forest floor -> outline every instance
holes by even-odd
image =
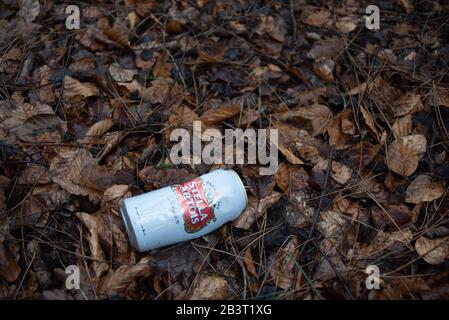
[[[8,0],[0,3],[0,298],[11,299],[449,299],[449,198],[447,192],[449,173],[449,4],[445,1],[390,1],[322,0],[276,1],[216,0],[155,1],[76,1],[81,12],[79,29],[66,28],[68,1]],[[121,199],[191,179],[220,167],[232,168],[240,175],[248,191],[249,205],[238,219],[194,241],[144,253],[132,249],[120,217],[119,207]],[[176,127],[191,131],[195,119],[206,129],[267,128],[279,130],[279,166],[275,175],[259,175],[260,164],[228,165],[174,165],[170,160],[170,134]],[[368,30],[365,19],[366,9],[371,2],[379,6],[379,30]],[[66,278],[73,265],[80,269],[80,289],[67,290]]]

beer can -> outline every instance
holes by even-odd
[[[227,222],[235,219],[244,211],[248,201],[246,191],[240,178],[235,171],[219,169],[182,184],[170,186],[129,198],[123,200],[120,211],[132,246],[140,252],[146,251],[197,238],[202,236],[218,228]]]

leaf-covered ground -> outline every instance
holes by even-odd
[[[0,297],[12,299],[188,299],[440,299],[449,297],[449,235],[447,181],[449,177],[449,94],[448,87],[449,27],[449,7],[446,1],[371,1],[268,1],[224,0],[148,1],[137,0],[77,2],[81,10],[81,30],[65,29],[67,1],[9,0],[0,3]],[[234,165],[247,187],[250,203],[239,219],[198,240],[142,254],[131,249],[118,211],[120,199],[190,179],[219,167],[209,165],[175,166],[169,161],[170,133],[175,128],[192,129],[192,120],[200,120],[205,128],[275,128],[279,130],[279,168],[274,176],[259,176],[258,165]],[[365,7],[374,3],[380,7],[380,30],[367,30],[364,19]],[[65,290],[66,267],[74,264],[80,268],[81,290]],[[381,273],[380,290],[367,290],[365,268],[377,264]]]

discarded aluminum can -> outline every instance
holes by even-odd
[[[243,184],[237,173],[232,170],[223,170],[219,169],[185,183],[171,186],[133,197],[125,199],[121,206],[121,212],[131,244],[137,250],[141,252],[154,249],[200,237],[218,228],[227,222],[237,218],[243,211],[247,205],[247,195]]]

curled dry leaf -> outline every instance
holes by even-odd
[[[340,184],[344,184],[348,183],[351,178],[352,174],[352,169],[336,161],[332,161],[332,169],[330,175],[331,178]],[[317,171],[321,171],[325,172],[327,170],[328,166],[328,160],[324,159],[321,159],[313,168],[312,170]]]
[[[325,105],[319,104],[314,104],[310,106],[298,108],[277,116],[278,120],[285,120],[298,117],[310,121],[313,130],[312,135],[315,136],[322,134],[332,118],[332,113],[329,108]]]
[[[300,286],[301,278],[301,274],[295,263],[297,261],[299,253],[298,246],[299,248],[298,240],[296,237],[292,237],[283,248],[281,248],[276,254],[271,257],[269,272],[272,278],[272,282],[278,287],[284,289],[292,289],[296,288]]]
[[[338,275],[344,274],[347,270],[347,268],[343,262],[342,257],[336,246],[335,242],[328,239],[324,239],[320,245],[320,252],[322,252],[322,256],[321,253],[318,258],[318,265],[314,274],[314,278],[323,281],[328,280],[334,278]]]
[[[111,296],[118,293],[123,293],[128,286],[139,277],[147,276],[150,273],[151,269],[149,265],[150,257],[146,256],[140,260],[137,264],[131,266],[123,265],[115,270],[109,270],[108,274],[101,278],[98,288],[98,294],[106,296]]]
[[[284,42],[285,38],[283,33],[280,29],[280,23],[274,18],[270,16],[261,16],[258,24],[255,29],[255,32],[260,35],[262,35],[266,33],[274,39],[279,42]]]
[[[329,11],[327,10],[321,10],[309,14],[306,18],[304,22],[305,23],[312,26],[319,27],[329,27],[332,22],[331,15]]]
[[[299,165],[305,163],[300,159],[287,147],[283,144],[279,144],[278,146],[278,150],[282,153],[281,154],[285,156],[285,157],[290,163]]]
[[[264,214],[265,211],[269,209],[269,208],[280,200],[281,194],[275,191],[274,190],[271,194],[259,200],[253,196],[250,195],[249,198],[248,205],[241,215],[233,222],[233,226],[240,229],[249,230],[255,221]]]
[[[349,147],[349,136],[354,135],[356,130],[354,125],[352,111],[348,109],[345,109],[336,116],[332,120],[327,127],[327,131],[329,135],[329,145],[335,144],[337,150],[341,150],[345,149]]]
[[[426,151],[427,147],[427,141],[424,135],[420,134],[412,134],[414,135],[403,136],[399,138],[399,141],[403,144],[409,149],[416,153],[420,159],[423,156]]]
[[[131,196],[131,193],[127,190],[129,190],[129,186],[127,185],[114,185],[106,190],[103,195],[101,202],[104,204],[108,203],[109,205],[113,205],[118,207],[121,199],[126,198]]]
[[[414,179],[408,187],[405,194],[405,202],[410,203],[417,204],[421,202],[427,202],[432,201],[439,198],[444,194],[445,190],[444,186],[442,182],[433,182],[431,177],[427,175],[419,175]]]
[[[429,239],[423,236],[418,239],[415,244],[415,248],[417,252],[427,263],[436,265],[442,263],[449,258],[449,236],[433,239]]]
[[[77,96],[81,96],[85,98],[92,96],[96,96],[100,93],[98,89],[93,83],[82,83],[78,80],[69,76],[65,76],[64,81],[64,86],[63,97],[65,100],[69,100]]]
[[[38,0],[18,0],[17,2],[18,4],[20,9],[17,15],[23,17],[27,23],[29,23],[35,20],[35,18],[39,15],[40,11],[40,5]]]
[[[0,243],[0,279],[10,282],[17,280],[20,274],[21,270],[20,266],[18,264],[18,259],[19,257],[17,253],[17,247],[12,243],[8,243],[8,245],[5,243]]]
[[[91,255],[92,260],[92,268],[95,273],[96,279],[98,279],[109,269],[109,265],[106,262],[106,258],[104,253],[100,245],[100,237],[99,232],[102,232],[97,229],[98,225],[98,221],[96,217],[87,213],[81,212],[75,214],[89,230],[87,238]]]
[[[313,69],[314,71],[322,80],[330,82],[334,80],[333,72],[335,67],[335,64],[333,60],[329,59],[317,59],[313,64]]]
[[[23,141],[33,143],[33,142],[40,143],[38,142],[47,143],[57,143],[62,141],[67,130],[66,122],[61,120],[58,116],[54,115],[46,114],[39,114],[34,116],[33,116],[26,120],[16,133],[18,138]]]
[[[408,136],[412,134],[413,125],[412,122],[412,117],[411,115],[407,115],[396,119],[392,126],[393,136],[397,139],[401,137]]]
[[[222,121],[237,115],[243,110],[239,104],[231,104],[226,106],[225,106],[215,109],[210,109],[206,111],[201,115],[200,119],[203,123],[207,125],[211,125],[216,124]]]
[[[330,39],[316,41],[313,46],[311,50],[307,53],[307,57],[313,59],[322,58],[326,58],[334,60],[335,57],[344,49],[345,43],[339,39],[335,38]]]
[[[90,127],[81,141],[81,143],[94,143],[98,142],[97,139],[104,135],[109,129],[111,129],[115,122],[111,119],[105,119],[99,121]]]
[[[439,91],[435,92],[432,93],[434,94],[429,95],[426,99],[430,106],[436,107],[440,106],[449,107],[449,95],[443,92]]]
[[[194,288],[190,297],[190,300],[223,300],[227,299],[228,293],[228,284],[225,278],[217,275],[213,275],[201,274]]]
[[[161,188],[170,185],[177,184],[185,182],[195,178],[196,176],[192,174],[185,169],[159,169],[149,166],[139,171],[138,175],[139,177],[145,185],[148,191],[149,190]]]
[[[10,228],[15,229],[23,227],[41,228],[45,226],[48,219],[49,214],[47,209],[42,202],[35,197],[30,196],[22,202],[20,206],[13,211],[13,217],[11,221]]]
[[[404,144],[399,140],[394,140],[388,147],[386,158],[386,163],[389,169],[398,174],[404,177],[407,177],[414,173],[418,167],[419,159],[418,155],[411,149]]]
[[[336,23],[336,28],[340,31],[344,33],[349,33],[353,31],[357,28],[357,18],[353,16],[346,16],[348,17],[343,17],[339,19],[338,20]]]
[[[415,113],[420,111],[423,110],[423,105],[421,101],[421,95],[417,94],[408,94],[401,97],[393,107],[392,105],[394,115],[397,117]]]
[[[131,70],[122,68],[118,63],[114,63],[109,66],[109,71],[113,79],[118,82],[131,82],[136,74],[138,70]]]
[[[365,107],[361,105],[360,108],[362,115],[363,118],[365,122],[368,127],[374,134],[377,139],[379,139],[380,135],[375,123],[375,121],[372,115]]]

